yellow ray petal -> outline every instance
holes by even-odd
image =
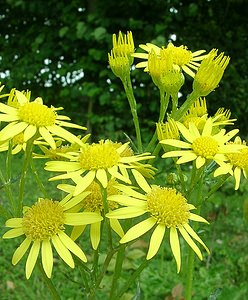
[[[180,245],[177,230],[176,228],[171,227],[170,230],[170,244],[173,255],[176,261],[177,267],[177,273],[179,273],[181,266],[181,260]]]
[[[43,268],[48,278],[52,278],[51,277],[53,266],[53,256],[51,244],[49,240],[43,240],[41,246],[41,252],[42,262]]]
[[[45,166],[45,170],[50,171],[60,172],[62,171],[67,172],[71,172],[79,169],[80,168],[80,164],[79,162],[75,162],[59,161],[49,161],[51,162],[47,162]]]
[[[189,219],[194,221],[201,222],[208,224],[210,223],[202,217],[193,213],[190,212],[190,214]]]
[[[106,172],[104,169],[98,169],[96,172],[96,177],[102,185],[104,189],[105,187],[106,189],[108,182],[108,180]]]
[[[24,135],[23,137],[25,142],[27,141],[35,135],[37,131],[37,127],[33,125],[30,124],[24,131]]]
[[[187,141],[191,143],[193,142],[194,138],[188,128],[185,127],[182,123],[178,122],[177,121],[177,125],[179,130]]]
[[[134,226],[128,230],[124,236],[120,241],[120,243],[126,243],[137,238],[141,236],[151,229],[156,223],[156,220],[152,217],[149,218],[144,220]]]
[[[144,177],[141,173],[134,169],[131,170],[133,174],[135,179],[138,184],[143,190],[144,191],[147,193],[149,193],[151,190],[151,188]]]
[[[63,138],[72,143],[76,143],[82,146],[83,146],[83,142],[78,138],[74,135],[62,127],[61,127],[57,125],[52,125],[54,126],[47,126],[46,128],[52,133],[58,136]]]
[[[143,215],[146,211],[143,207],[123,207],[110,212],[106,214],[106,217],[110,218],[114,218],[121,219],[131,218]]]
[[[174,139],[164,139],[166,140],[161,140],[160,143],[163,144],[164,144],[176,147],[185,149],[189,149],[191,148],[191,144],[186,142]]]
[[[150,241],[149,248],[146,259],[148,260],[155,256],[159,249],[163,239],[165,231],[165,226],[160,224],[158,225],[157,225],[153,233],[152,234]]]
[[[15,228],[8,231],[2,236],[3,239],[14,238],[20,236],[24,234],[23,228],[22,227],[20,228]]]
[[[54,139],[48,130],[44,127],[40,127],[39,130],[40,135],[41,135],[46,142],[50,145],[52,149],[56,149],[56,145]]]
[[[96,222],[100,222],[103,219],[101,215],[95,212],[82,212],[78,213],[64,213],[65,217],[64,223],[68,225],[76,226],[80,225],[84,225],[91,224]]]
[[[84,253],[80,247],[68,236],[62,231],[61,230],[58,234],[58,236],[60,240],[64,245],[64,246],[77,256],[79,258],[86,263],[87,259]]]
[[[208,254],[210,254],[210,252],[208,248],[198,235],[196,233],[190,226],[189,224],[185,223],[183,226],[188,233],[196,240],[204,247]]]
[[[23,218],[10,218],[12,219],[8,219],[5,224],[6,227],[17,228],[17,227],[21,227],[22,225]]]
[[[188,151],[189,152],[177,160],[177,164],[180,164],[192,161],[196,159],[197,157],[197,155],[195,153]]]
[[[200,168],[205,164],[206,160],[204,157],[198,156],[196,159],[196,168],[199,169]]]
[[[70,236],[73,241],[75,241],[78,237],[82,236],[81,235],[84,231],[86,227],[86,225],[82,225],[80,226],[74,226]]]
[[[90,237],[92,246],[95,251],[98,247],[100,241],[100,237],[101,223],[99,222],[95,223],[90,225]]]
[[[15,265],[19,262],[24,255],[28,249],[32,241],[31,239],[26,238],[19,246],[15,251],[12,258],[12,264]]]
[[[67,248],[61,241],[57,235],[54,235],[51,240],[58,254],[64,261],[67,264],[72,268],[74,268],[75,265],[71,254],[69,250]]]
[[[28,124],[24,122],[12,123],[14,122],[10,123],[6,126],[0,131],[0,140],[3,141],[7,140],[11,138],[12,138],[25,130],[25,129],[28,125]]]
[[[198,247],[194,242],[190,236],[187,232],[183,227],[180,227],[178,228],[184,239],[197,255],[201,261],[203,259],[200,249]]]
[[[110,219],[110,225],[113,230],[122,238],[124,236],[124,232],[119,221],[116,219]]]
[[[241,169],[238,167],[237,166],[234,170],[235,186],[235,190],[238,190],[240,184],[241,174]]]
[[[81,193],[92,183],[95,178],[95,176],[96,172],[92,170],[88,172],[83,178],[81,177],[77,180],[77,184],[75,188],[75,190],[73,194],[75,196]]]
[[[36,240],[31,247],[26,263],[26,278],[29,279],[32,273],[32,272],[37,260],[40,248],[40,244],[42,243],[38,240]]]

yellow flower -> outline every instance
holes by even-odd
[[[225,57],[223,52],[217,56],[217,54],[218,50],[214,49],[212,49],[205,59],[202,62],[195,76],[193,83],[193,90],[200,96],[205,96],[207,95],[215,89],[218,85],[228,64],[230,60],[230,57],[226,56]]]
[[[109,54],[108,55],[109,63],[112,70],[115,75],[123,80],[124,79],[128,76],[130,72],[130,68],[133,62],[133,57],[131,56],[134,52],[134,44],[132,34],[132,32],[127,32],[127,34],[122,35],[121,31],[119,34],[118,39],[114,33],[113,36],[113,48]]]
[[[137,167],[132,163],[153,158],[149,153],[145,153],[137,155],[122,156],[122,153],[128,148],[128,143],[122,144],[118,146],[113,142],[109,140],[102,140],[98,143],[88,144],[84,144],[79,151],[71,154],[71,161],[66,162],[64,161],[51,161],[46,163],[45,169],[49,171],[62,172],[66,172],[65,174],[59,175],[49,179],[52,180],[58,180],[71,178],[76,184],[74,195],[78,194],[85,190],[96,178],[105,189],[111,176],[118,179],[129,183],[130,181],[127,169],[134,169]]]
[[[162,122],[156,123],[156,130],[159,142],[160,141],[166,139],[179,139],[180,137],[179,131],[175,120],[171,118],[168,118],[168,121],[164,123]]]
[[[24,152],[26,149],[26,142],[24,140],[24,135],[25,134],[21,133],[17,135],[12,139],[11,138],[12,144],[12,154],[14,155],[18,153],[23,150]],[[7,151],[9,147],[10,140],[8,140],[4,142],[0,142],[0,152]]]
[[[194,52],[189,51],[186,46],[182,46],[178,47],[175,46],[171,43],[169,43],[167,47],[161,49],[164,49],[167,53],[172,55],[173,64],[180,67],[183,71],[192,77],[196,76],[195,75],[194,71],[191,70],[197,70],[200,65],[199,61],[203,60],[206,56],[207,55],[200,55],[205,52],[205,50],[201,50]],[[133,56],[139,58],[145,59],[146,61],[137,64],[136,67],[139,68],[145,68],[144,71],[147,72],[149,71],[148,60],[149,54],[152,50],[159,56],[160,56],[160,52],[161,48],[153,44],[149,43],[145,44],[147,45],[139,45],[140,48],[144,50],[149,53],[135,53],[134,52]]]
[[[67,184],[62,184],[58,185],[58,188],[69,194],[67,196],[71,200],[75,201],[81,200],[76,206],[73,206],[70,212],[77,212],[81,209],[86,212],[92,212],[96,213],[100,216],[105,216],[101,187],[99,184],[93,181],[85,191],[74,197],[73,196],[75,190],[75,186]],[[97,249],[99,245],[101,236],[101,221],[100,221],[90,224],[90,238],[93,249]],[[84,231],[87,225],[82,225],[80,226],[74,226],[71,234],[71,238],[75,241]],[[125,234],[118,220],[110,220],[110,225],[113,230],[121,237]],[[108,196],[121,193],[115,188],[116,182],[113,178],[108,183],[106,190]],[[118,207],[117,203],[112,201],[108,201],[108,208],[110,212],[113,209]],[[88,195],[85,198],[85,193]]]
[[[83,144],[78,138],[68,131],[63,128],[63,126],[81,129],[86,129],[86,128],[66,121],[71,119],[68,117],[57,114],[57,110],[61,110],[61,108],[47,107],[43,102],[41,98],[37,98],[31,102],[29,100],[24,94],[16,90],[15,92],[18,103],[13,106],[7,105],[0,103],[0,121],[8,122],[9,124],[0,131],[0,141],[6,141],[21,133],[24,133],[24,143],[36,136],[39,137],[41,136],[54,150],[56,147],[55,141],[53,135],[62,137],[72,143],[76,143]]]
[[[125,234],[120,241],[120,243],[126,243],[139,237],[153,229],[146,259],[150,259],[155,256],[159,249],[167,229],[169,230],[170,236],[170,246],[177,264],[177,271],[180,272],[181,262],[180,246],[178,232],[181,234],[184,239],[202,261],[202,255],[200,250],[193,240],[194,239],[204,247],[209,254],[209,250],[194,230],[190,227],[189,222],[194,221],[209,223],[205,219],[190,212],[195,208],[192,204],[188,204],[187,201],[182,194],[175,189],[157,186],[150,186],[141,179],[141,182],[137,174],[136,179],[144,193],[140,193],[129,186],[120,185],[119,188],[125,194],[109,196],[108,199],[115,201],[124,206],[113,211],[106,215],[111,219],[126,219],[138,217],[147,214],[147,217],[143,220],[129,229]]]
[[[6,227],[12,228],[3,235],[3,239],[15,238],[23,235],[26,237],[13,254],[12,260],[12,264],[15,265],[20,261],[29,248],[30,248],[26,263],[26,278],[29,279],[31,275],[40,252],[41,254],[42,265],[47,277],[51,277],[53,266],[53,261],[52,244],[59,255],[72,269],[75,265],[71,253],[72,253],[85,262],[87,261],[85,254],[81,249],[65,232],[66,225],[72,225],[70,226],[90,224],[102,220],[102,217],[95,213],[91,212],[71,213],[67,212],[71,207],[77,203],[69,201],[65,198],[60,202],[49,199],[44,199],[40,198],[32,207],[25,207],[23,218],[12,218],[6,221]]]
[[[214,176],[217,176],[229,173],[234,177],[235,181],[235,190],[239,189],[241,176],[242,171],[244,176],[247,180],[248,178],[248,147],[245,147],[238,152],[230,153],[225,154],[227,158],[227,162],[224,162],[220,163],[220,167],[217,168],[214,173]],[[233,143],[233,145],[241,145],[246,146],[246,142],[242,141],[240,137],[236,137]]]
[[[170,151],[162,155],[163,158],[172,157],[180,157],[177,161],[178,164],[184,163],[196,160],[196,167],[199,168],[206,164],[207,160],[213,160],[217,162],[222,162],[226,160],[225,154],[235,152],[245,147],[244,146],[235,144],[227,144],[228,141],[238,133],[238,129],[235,129],[227,133],[224,129],[220,130],[216,135],[212,133],[213,126],[213,122],[210,117],[206,122],[201,133],[200,133],[195,124],[191,123],[189,124],[189,128],[187,128],[182,124],[178,122],[177,123],[178,128],[182,135],[187,141],[183,141],[172,139],[166,139],[161,141],[160,143],[184,149],[181,150]]]

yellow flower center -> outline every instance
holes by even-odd
[[[99,184],[95,182],[92,182],[88,188],[86,190],[92,192],[86,198],[82,200],[81,204],[84,209],[91,212],[100,212],[104,210],[104,208],[102,196],[101,189]],[[107,194],[108,196],[116,194],[120,193],[119,192],[114,186],[115,183],[116,185],[116,181],[113,179],[108,182],[107,190]],[[117,203],[112,201],[108,201],[108,206],[111,210],[118,207]]]
[[[120,154],[117,152],[116,148],[112,142],[106,141],[100,141],[99,144],[85,145],[85,146],[81,151],[81,155],[80,153],[79,159],[81,166],[82,169],[88,170],[107,169],[119,164],[118,163],[120,158]]]
[[[19,116],[20,120],[35,126],[38,127],[46,126],[50,126],[54,125],[56,119],[56,115],[55,111],[51,108],[48,108],[47,106],[40,103],[34,102],[29,102],[19,107]]]
[[[164,225],[168,228],[173,227],[178,227],[188,222],[190,214],[186,199],[176,189],[157,186],[153,186],[151,190],[147,195],[147,203],[148,209],[153,217],[157,220],[157,222]]]
[[[166,49],[166,50],[171,52],[173,57],[173,63],[174,63],[179,66],[187,65],[191,61],[192,57],[192,52],[188,50],[186,46],[183,46],[177,47],[171,44],[170,43]]]
[[[192,150],[199,156],[201,156],[207,158],[213,157],[218,151],[218,142],[214,139],[212,137],[202,136],[195,139],[192,144]]]
[[[13,141],[13,145],[19,145],[24,143],[24,136],[23,132],[19,134],[15,136],[14,135]]]
[[[24,232],[27,237],[32,240],[46,240],[50,238],[56,234],[60,231],[64,229],[64,216],[63,207],[59,203],[59,202],[47,199],[41,199],[30,208],[25,211],[23,219],[23,224],[22,222]]]
[[[226,154],[226,155],[230,161],[233,166],[238,167],[242,169],[248,168],[248,149],[242,149],[241,148],[240,153],[232,153]]]

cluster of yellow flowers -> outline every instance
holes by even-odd
[[[53,266],[53,246],[61,258],[72,268],[74,267],[73,253],[84,262],[88,261],[86,255],[76,242],[85,231],[85,226],[90,225],[90,239],[93,249],[97,249],[100,243],[103,227],[107,224],[119,236],[121,244],[125,244],[138,238],[152,230],[147,256],[148,260],[156,255],[168,230],[169,232],[169,243],[177,265],[177,272],[181,267],[181,258],[179,233],[202,261],[203,257],[199,245],[209,253],[208,248],[191,225],[192,221],[208,223],[204,218],[192,212],[197,206],[188,202],[189,192],[187,188],[177,189],[173,187],[157,185],[154,179],[157,170],[150,163],[157,155],[149,150],[135,154],[128,143],[120,143],[109,140],[101,140],[96,143],[88,142],[89,134],[76,136],[64,127],[86,131],[85,127],[72,123],[68,117],[57,113],[64,108],[47,107],[39,97],[31,101],[29,92],[23,92],[13,89],[8,95],[7,103],[0,102],[0,122],[7,123],[0,131],[0,151],[6,151],[11,147],[13,154],[30,151],[33,157],[47,159],[45,170],[62,174],[51,177],[50,181],[63,180],[57,187],[67,194],[62,200],[54,200],[47,197],[40,197],[31,207],[23,206],[23,216],[17,214],[6,221],[6,227],[11,228],[2,237],[6,239],[24,236],[24,240],[13,254],[12,263],[17,264],[29,249],[26,265],[26,277],[30,278],[40,252],[43,267],[47,277],[51,278]],[[109,64],[115,75],[126,82],[130,75],[130,69],[135,58],[145,59],[135,66],[148,72],[161,92],[166,94],[176,103],[171,113],[167,112],[167,121],[162,115],[156,126],[157,145],[164,150],[162,158],[178,158],[176,164],[192,163],[196,170],[202,170],[210,164],[214,164],[213,177],[228,174],[235,177],[235,189],[239,188],[242,171],[247,180],[248,170],[248,146],[237,136],[238,128],[226,132],[225,126],[232,125],[235,120],[230,118],[230,112],[222,108],[212,117],[208,115],[205,97],[217,87],[229,62],[229,58],[222,53],[218,55],[215,48],[206,55],[204,50],[192,52],[185,46],[176,47],[171,43],[162,48],[149,43],[140,46],[146,53],[135,53],[132,33],[113,35],[113,48],[109,55]],[[177,108],[178,92],[184,83],[184,72],[193,78],[193,92],[181,107]],[[134,225],[124,230],[122,224],[124,219],[133,219]],[[66,233],[67,226],[72,226],[71,234]],[[38,147],[38,154],[33,150],[32,146]]]

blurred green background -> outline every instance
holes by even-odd
[[[130,112],[120,80],[113,75],[108,65],[107,54],[112,47],[112,34],[122,31],[132,30],[136,48],[141,43],[151,42],[161,46],[171,41],[177,46],[185,45],[192,51],[216,48],[232,58],[218,89],[207,97],[209,113],[214,113],[220,106],[232,110],[232,117],[238,118],[236,125],[240,128],[242,137],[247,137],[247,125],[246,116],[248,109],[245,91],[248,82],[247,75],[247,26],[248,4],[247,0],[209,0],[191,1],[169,0],[144,0],[128,1],[96,0],[48,1],[2,0],[0,6],[0,79],[6,87],[5,92],[15,86],[18,90],[31,89],[33,98],[41,95],[45,104],[64,107],[67,115],[74,121],[87,126],[94,140],[101,138],[124,139],[123,131],[132,137],[134,134],[132,122],[127,122]],[[132,75],[143,134],[147,135],[154,130],[154,124],[157,120],[159,108],[159,94],[148,75],[141,70],[133,70]],[[191,78],[186,78],[186,83],[181,91],[182,95],[180,102],[184,101],[186,96],[191,90],[192,82]]]

